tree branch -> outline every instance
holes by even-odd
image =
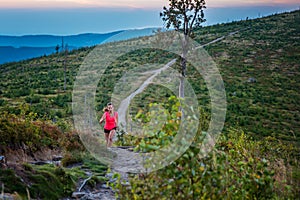
[[[200,9],[195,9],[194,15],[191,24],[190,22],[189,34],[189,36],[192,31],[194,23],[198,15],[198,13]]]

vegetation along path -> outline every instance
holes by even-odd
[[[128,179],[128,175],[133,173],[144,172],[146,171],[143,165],[143,158],[142,154],[134,152],[129,148],[123,147],[111,147],[111,152],[116,155],[111,167],[111,172],[106,175],[110,182],[114,182],[118,179],[113,176],[114,172],[120,174],[120,178],[123,180],[126,185],[129,185]],[[167,69],[173,65],[177,61],[174,59],[168,63],[161,68],[160,69],[143,72],[143,74],[151,75],[139,86],[139,88],[133,92],[126,98],[122,101],[120,105],[118,110],[120,123],[126,128],[126,117],[127,109],[129,108],[130,102],[135,96],[143,91],[159,73]],[[89,191],[85,193],[77,193],[80,197],[80,199],[94,199],[111,200],[115,200],[112,189],[104,185],[94,191]],[[220,37],[210,42],[200,46],[196,48],[204,47],[222,40],[229,36],[239,33],[241,31],[234,31],[225,36]]]
[[[140,93],[150,84],[151,84],[152,80],[163,71],[167,69],[173,65],[176,61],[176,59],[171,60],[171,61],[161,68],[156,70],[152,70],[144,72],[142,73],[145,74],[152,74],[147,80],[142,83],[140,87],[129,95],[128,97],[121,101],[120,105],[118,109],[119,119],[119,123],[126,128],[127,126],[126,121],[126,117],[127,111],[129,107],[131,101],[136,95]],[[230,32],[228,35],[220,37],[212,41],[200,46],[196,47],[196,49],[202,48],[211,44],[213,44],[222,40],[229,36],[231,36],[240,32],[240,31],[248,29],[249,28],[246,28],[241,30]]]

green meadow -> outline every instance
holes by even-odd
[[[300,199],[300,153],[300,62],[300,40],[299,36],[300,26],[300,10],[274,15],[257,19],[240,21],[204,27],[196,30],[193,39],[202,45],[224,36],[222,40],[204,47],[217,65],[222,76],[226,90],[227,110],[224,128],[214,150],[205,159],[197,156],[203,137],[202,133],[207,130],[210,119],[210,101],[209,92],[201,75],[188,63],[187,80],[192,85],[201,108],[200,128],[192,145],[181,157],[166,168],[147,174],[133,175],[130,179],[130,188],[120,182],[112,185],[120,199],[291,199]],[[1,168],[0,183],[6,193],[17,193],[23,198],[28,198],[28,190],[32,198],[45,198],[49,192],[49,199],[55,199],[70,195],[78,179],[85,177],[80,168],[67,169],[68,165],[81,162],[98,175],[93,180],[100,183],[108,167],[102,166],[99,173],[95,167],[103,164],[94,160],[84,148],[73,126],[72,111],[72,97],[73,85],[81,64],[94,47],[90,47],[67,52],[63,52],[33,59],[0,65],[0,155],[7,156],[20,151],[27,155],[35,155],[40,151],[47,149],[60,151],[63,156],[62,166],[47,165],[43,167],[33,166],[26,161]],[[102,113],[102,109],[111,98],[116,83],[128,71],[148,63],[166,63],[179,56],[160,50],[141,49],[127,54],[117,59],[107,68],[98,85],[95,101],[96,112],[99,118]],[[170,111],[178,112],[177,101],[173,93],[158,85],[150,84],[145,91],[134,98],[130,105],[130,114],[146,124],[152,103],[160,103]],[[124,134],[116,144],[134,146],[137,151],[152,151],[170,143],[176,135],[179,125],[180,115],[170,117],[159,133],[152,133],[150,138],[139,138]],[[177,62],[172,68],[177,71],[181,63]],[[51,184],[58,186],[46,189]]]

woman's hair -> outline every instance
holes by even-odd
[[[110,103],[107,103],[107,106],[103,108],[103,112],[108,112],[109,111],[108,106],[112,105],[112,102],[108,102]]]

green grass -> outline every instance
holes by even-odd
[[[10,169],[7,170],[0,168],[0,183],[2,183],[1,186],[3,185],[4,187],[4,191],[9,193],[13,193],[16,191],[18,191],[19,195],[25,197],[27,193],[26,192],[26,187],[22,181],[21,178],[16,176],[14,170]]]
[[[90,171],[96,176],[92,179],[93,184],[105,181],[104,175],[106,174],[107,167],[98,161],[86,152],[81,142],[78,134],[69,130],[65,131],[50,122],[38,120],[35,120],[36,115],[30,112],[26,113],[22,108],[22,114],[17,116],[12,114],[4,113],[0,118],[0,149],[1,155],[7,156],[7,164],[4,168],[0,167],[0,186],[4,185],[4,191],[12,194],[16,192],[23,198],[27,198],[27,188],[31,198],[38,199],[57,199],[70,196],[73,191],[75,191],[75,187],[79,179],[88,178],[84,171]],[[61,153],[63,156],[61,163],[62,166],[55,166],[51,164],[41,166],[33,165],[27,163],[21,164],[12,162],[10,158],[14,152],[21,152],[33,159],[38,159],[34,156],[40,153],[48,157],[42,150],[54,150]],[[67,167],[72,164],[82,164],[82,167],[72,168]]]
[[[240,126],[249,133],[258,138],[262,136],[273,136],[289,142],[299,142],[300,134],[299,93],[296,88],[300,88],[299,61],[299,40],[297,36],[299,28],[299,10],[290,13],[286,13],[253,20],[242,21],[205,27],[195,31],[195,41],[204,44],[217,38],[239,30],[240,32],[214,44],[205,47],[217,64],[224,80],[227,94],[228,111],[225,128],[234,125]],[[63,64],[65,58],[63,54],[56,54],[45,57],[1,65],[0,70],[0,94],[1,98],[0,109],[19,114],[18,105],[25,102],[29,103],[31,111],[38,113],[40,117],[51,119],[60,118],[69,119],[72,113],[71,106],[71,96],[72,88],[78,68],[92,48],[84,48],[79,50],[70,52],[67,58],[67,90],[63,91]],[[148,63],[166,63],[176,56],[169,53],[156,50],[140,50],[124,55],[109,66],[99,82],[99,87],[97,91],[95,104],[99,114],[106,102],[110,100],[110,96],[117,80],[129,70],[135,67]],[[151,102],[161,100],[166,95],[166,90],[151,85],[144,93],[137,96],[132,103],[133,113],[137,113],[138,109],[144,108]],[[205,84],[201,76],[189,67],[188,72],[188,78],[198,96],[200,105],[210,112],[210,101]],[[247,81],[251,77],[256,79],[256,83],[248,83]]]
[[[244,31],[235,36],[209,46],[208,50],[214,57],[218,64],[225,82],[228,100],[228,106],[227,123],[232,124],[237,123],[247,131],[255,136],[266,136],[271,135],[283,140],[291,142],[299,142],[300,136],[299,112],[300,108],[298,102],[300,98],[300,94],[297,90],[300,86],[299,62],[300,56],[299,41],[296,36],[300,27],[299,22],[300,20],[299,11],[288,14],[283,14],[252,21],[248,21],[250,28]],[[247,83],[247,80],[252,77],[256,79],[257,83]],[[218,56],[219,51],[226,55],[230,58],[223,58]]]
[[[196,30],[194,39],[202,45],[222,36],[227,36],[225,39],[205,47],[216,63],[224,81],[227,98],[227,112],[224,133],[230,133],[231,127],[238,127],[257,141],[267,142],[268,152],[272,152],[273,164],[279,162],[276,156],[281,159],[287,155],[291,156],[287,160],[295,160],[295,163],[284,163],[283,167],[290,167],[291,175],[287,173],[287,187],[293,187],[293,191],[297,194],[299,183],[292,182],[299,177],[299,170],[292,168],[297,166],[299,158],[298,150],[300,145],[300,94],[298,90],[300,86],[300,51],[299,47],[300,11],[280,14],[253,20],[242,21],[205,27]],[[44,57],[0,65],[0,112],[3,113],[0,118],[0,139],[1,147],[8,146],[15,148],[21,147],[22,142],[31,147],[31,151],[39,150],[39,146],[50,147],[63,146],[68,152],[64,158],[63,162],[65,166],[82,161],[84,170],[91,170],[94,174],[91,185],[104,180],[103,175],[106,171],[107,167],[86,155],[82,154],[81,144],[78,136],[66,131],[70,129],[63,121],[72,122],[71,95],[77,72],[84,59],[94,48],[83,48],[69,53],[67,58],[62,54],[56,54]],[[23,175],[24,182],[10,169],[6,170],[0,169],[0,182],[4,183],[6,192],[12,193],[16,191],[25,198],[27,187],[34,198],[42,198],[49,193],[52,200],[71,193],[77,178],[84,177],[81,168],[68,169],[55,167],[50,165],[41,167],[25,165]],[[143,49],[138,51],[131,52],[119,58],[109,66],[99,81],[95,101],[98,116],[102,115],[102,108],[110,100],[115,85],[124,74],[134,68],[149,63],[156,63],[165,64],[177,56],[160,50]],[[130,113],[134,115],[141,110],[147,111],[150,102],[165,102],[173,93],[160,86],[151,84],[144,92],[136,96],[132,101]],[[193,87],[201,106],[206,113],[210,113],[210,101],[208,90],[202,77],[192,66],[188,65],[187,79]],[[67,88],[64,92],[64,59],[67,59]],[[240,30],[237,34],[228,37],[228,33]],[[45,120],[53,120],[57,127],[50,123],[44,123]],[[38,114],[27,119],[24,114]],[[179,62],[172,68],[179,70]],[[253,77],[256,81],[252,83],[247,81]],[[272,139],[273,143],[268,143],[268,139]],[[73,149],[81,149],[77,153]],[[58,140],[57,135],[62,135]]]
[[[0,169],[0,181],[4,186],[4,191],[8,193],[17,193],[24,198],[27,198],[27,194],[26,189],[28,189],[31,198],[38,199],[36,198],[49,199],[58,199],[62,197],[69,196],[75,189],[75,185],[77,180],[81,177],[85,177],[81,170],[75,169],[69,169],[57,167],[53,165],[37,166],[26,164],[25,163],[23,169],[19,170],[6,169]]]
[[[59,199],[59,198],[71,196],[72,192],[75,191],[75,187],[79,179],[83,179],[87,178],[85,171],[89,171],[92,172],[93,176],[89,183],[91,187],[98,183],[104,183],[108,180],[104,176],[107,170],[107,166],[103,165],[88,154],[85,153],[82,166],[74,167],[75,168],[58,167],[52,164],[43,165],[41,166],[25,163],[21,166],[14,170],[12,169],[0,169],[0,184],[4,186],[4,191],[12,194],[16,192],[23,198],[27,198],[27,193],[26,189],[28,189],[31,198],[38,199]]]

